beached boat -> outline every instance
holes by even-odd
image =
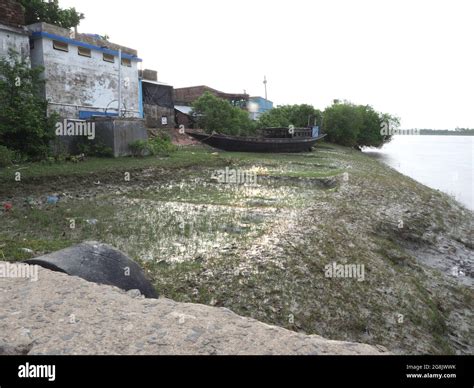
[[[234,136],[219,134],[208,134],[201,132],[189,130],[185,132],[190,136],[209,146],[222,150],[229,151],[267,153],[282,153],[309,152],[316,143],[327,135],[320,135],[309,129],[297,129],[290,131],[286,128],[269,128],[260,131],[259,136],[249,137]]]

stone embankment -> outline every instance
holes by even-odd
[[[362,344],[328,340],[319,336],[301,334],[239,316],[226,309],[194,304],[177,303],[167,299],[144,299],[137,290],[126,292],[114,287],[91,283],[79,278],[39,268],[37,281],[21,278],[0,278],[0,355],[103,355],[107,354],[120,355],[251,355],[255,354],[268,355],[326,355],[341,354],[347,355],[388,354],[384,348]]]

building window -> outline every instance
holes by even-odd
[[[123,66],[130,67],[132,66],[131,61],[131,60],[126,58],[122,58],[121,62]]]
[[[67,52],[69,51],[68,44],[60,41],[53,40],[53,48],[56,50]]]
[[[35,47],[35,41],[32,39],[29,40],[30,50],[33,50]]]
[[[114,63],[115,61],[115,59],[113,55],[104,53],[103,56],[103,60],[107,62]]]
[[[78,47],[78,55],[91,58],[91,50],[83,47]]]

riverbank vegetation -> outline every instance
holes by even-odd
[[[208,133],[222,133],[230,135],[254,135],[257,129],[273,127],[288,128],[309,127],[314,125],[319,126],[322,131],[327,134],[327,141],[332,143],[356,148],[369,147],[380,147],[391,140],[391,134],[399,125],[399,119],[391,114],[376,112],[370,105],[356,105],[346,101],[342,102],[337,100],[323,111],[319,110],[308,104],[279,106],[263,113],[256,122],[249,119],[247,112],[234,105],[207,92],[193,103],[193,114],[199,127],[203,129]]]
[[[256,125],[250,118],[248,112],[236,106],[231,105],[231,103],[223,99],[219,98],[208,92],[206,92],[193,103],[193,116],[195,117],[198,127],[211,134],[213,132],[231,135],[238,135],[242,136],[255,134],[256,129]]]
[[[43,160],[51,153],[50,144],[54,138],[54,126],[57,120],[56,115],[47,116],[47,101],[41,97],[41,92],[44,82],[41,77],[43,69],[39,67],[31,68],[27,60],[23,58],[17,53],[10,51],[9,57],[0,59],[0,145],[14,153],[14,159],[20,161],[26,158],[30,160]],[[7,160],[9,152],[1,149],[3,165],[9,165],[13,160]]]
[[[469,283],[472,269],[472,213],[447,196],[424,186],[355,150],[328,144],[320,144],[313,153],[275,155],[216,152],[200,146],[183,148],[167,157],[120,158],[47,165],[37,163],[11,167],[0,172],[0,203],[13,205],[1,213],[0,232],[0,259],[12,261],[25,259],[60,249],[85,240],[99,240],[119,248],[143,266],[161,295],[179,301],[226,307],[240,314],[296,331],[337,339],[384,345],[396,353],[421,354],[472,353],[472,287]],[[365,265],[365,281],[352,278],[326,278],[324,268],[331,263]],[[226,169],[257,174],[257,185],[224,183],[215,179],[216,174]],[[60,199],[56,205],[48,204],[46,195],[57,195]],[[454,266],[464,275],[452,276]],[[19,183],[14,180],[17,171],[23,176]]]
[[[77,12],[75,8],[62,9],[59,5],[59,0],[53,0],[45,1],[43,0],[19,0],[25,11],[25,21],[26,25],[43,22],[59,26],[66,29],[77,27],[84,18],[84,14]]]

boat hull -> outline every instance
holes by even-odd
[[[314,138],[247,138],[235,136],[220,135],[216,134],[211,135],[199,132],[187,131],[188,135],[210,146],[221,150],[235,152],[273,153],[284,153],[307,152],[311,151],[312,147],[320,140],[327,135],[324,135]]]

